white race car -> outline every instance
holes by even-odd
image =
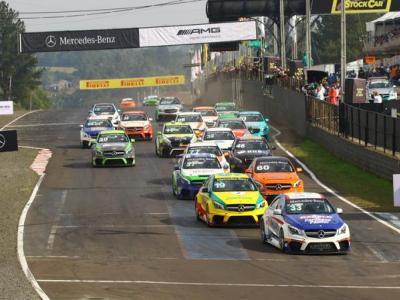
[[[197,136],[201,136],[206,128],[206,124],[203,119],[201,114],[196,112],[181,112],[179,113],[178,113],[175,120],[176,122],[187,123],[191,126],[192,130],[196,133]]]
[[[233,144],[235,140],[235,136],[230,128],[209,128],[205,130],[204,135],[202,139],[204,141],[212,141],[216,143],[222,151],[223,150],[231,150]]]
[[[260,223],[260,227],[261,239],[264,243],[268,243],[280,249],[284,252],[311,253],[347,253],[350,249],[350,231],[348,226],[339,215],[343,210],[339,208],[335,209],[327,199],[323,195],[315,193],[288,193],[277,196],[265,212]]]
[[[200,142],[196,142],[190,143],[188,147],[185,150],[182,156],[188,154],[211,154],[215,155],[218,159],[222,166],[226,165],[229,166],[229,164],[226,159],[224,154],[222,151],[214,141],[204,141]],[[229,167],[228,170],[229,172]]]
[[[94,105],[92,105],[94,106],[90,109],[88,119],[91,120],[102,120],[107,119],[111,121],[115,128],[116,127],[117,127],[119,123],[120,119],[119,111],[115,106],[114,104],[110,103],[99,103]]]

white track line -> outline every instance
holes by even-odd
[[[284,284],[242,283],[234,283],[196,282],[181,282],[153,281],[129,280],[61,280],[39,279],[38,282],[53,283],[83,283],[106,284],[132,284],[155,285],[185,286],[199,286],[222,287],[256,287],[279,288],[299,288],[322,289],[371,289],[394,290],[400,290],[400,286],[382,286],[350,285],[319,285],[297,284]]]
[[[296,161],[310,176],[312,180],[316,182],[318,185],[331,194],[342,201],[372,218],[373,219],[397,233],[400,234],[400,229],[394,226],[388,222],[384,220],[379,218],[373,214],[353,203],[347,199],[341,196],[320,181],[314,173],[302,162],[284,147],[280,144],[276,137],[280,135],[281,133],[279,130],[272,126],[270,127],[278,133],[272,137],[277,146],[283,151],[290,157]]]
[[[42,174],[39,179],[35,186],[31,195],[22,212],[20,217],[18,226],[17,245],[17,249],[18,259],[20,263],[22,269],[26,277],[30,282],[33,287],[40,297],[44,300],[50,300],[50,299],[41,288],[38,283],[34,276],[31,272],[27,263],[26,258],[24,252],[24,230],[25,222],[28,211],[34,200],[40,186],[44,178],[45,174]]]
[[[26,116],[27,115],[37,112],[42,111],[40,110],[32,110],[34,111],[30,111],[20,116],[8,123],[2,127],[1,126],[0,131],[5,129],[7,127],[14,123],[20,119]]]
[[[40,123],[36,124],[28,124],[16,125],[10,126],[8,127],[15,128],[23,128],[34,127],[51,126],[63,126],[82,125],[79,123]]]
[[[48,250],[52,251],[54,244],[55,237],[57,233],[57,228],[58,230],[57,224],[60,222],[61,218],[61,214],[62,210],[63,210],[67,195],[67,190],[65,190],[62,192],[61,199],[61,203],[59,208],[56,214],[55,220],[54,221],[54,225],[52,225],[50,234],[48,239],[47,246],[47,250]]]

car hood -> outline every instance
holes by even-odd
[[[120,151],[125,150],[126,146],[127,148],[128,143],[105,143],[103,144],[97,144],[99,148],[103,151]]]
[[[181,172],[181,174],[185,177],[198,177],[209,176],[211,175],[224,173],[224,170],[222,169],[183,169]]]
[[[273,172],[269,173],[254,173],[254,179],[258,182],[263,184],[278,183],[282,183],[283,181],[288,182],[294,182],[300,179],[297,174],[298,173],[293,172]]]
[[[121,121],[120,124],[123,127],[143,127],[149,125],[149,121]]]
[[[339,229],[344,223],[343,221],[336,212],[335,214],[294,214],[288,215],[287,213],[284,217],[285,222],[291,225],[300,229],[306,230],[333,229]]]
[[[226,205],[237,204],[255,204],[263,199],[261,195],[258,191],[253,191],[255,192],[212,192],[211,197],[211,198],[216,201],[221,202]]]

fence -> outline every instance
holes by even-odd
[[[334,134],[339,134],[339,107],[335,105],[328,103],[312,97],[306,97],[307,119],[309,122],[317,127],[323,128]]]

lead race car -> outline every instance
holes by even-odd
[[[277,196],[265,212],[260,223],[260,227],[261,239],[263,243],[268,243],[280,249],[284,252],[315,253],[347,253],[350,249],[350,243],[351,237],[348,225],[341,219],[339,215],[343,210],[339,208],[335,209],[327,199],[322,195],[315,193],[289,193]]]
[[[229,166],[227,163],[221,164],[217,157],[212,154],[185,154],[178,162],[172,175],[172,186],[173,194],[179,199],[193,199],[197,193],[204,181],[206,181],[210,175],[229,172]]]

